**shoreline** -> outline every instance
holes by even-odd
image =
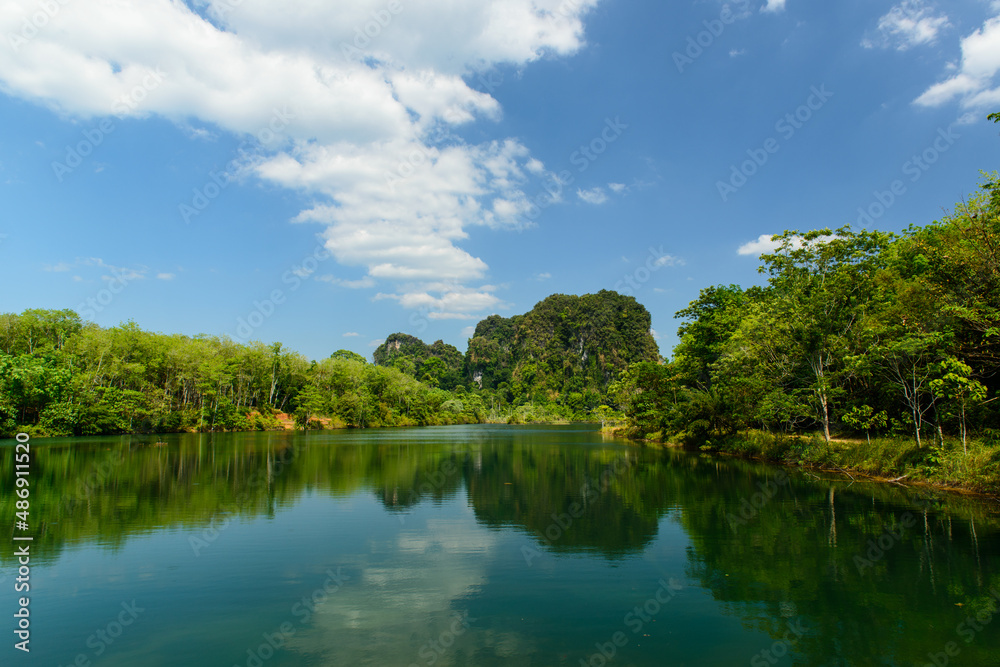
[[[597,429],[601,433],[622,439],[634,444],[665,449],[676,449],[691,453],[706,453],[760,463],[780,465],[784,467],[845,475],[853,481],[856,476],[866,481],[912,488],[924,487],[932,490],[978,497],[1000,503],[1000,490],[985,490],[963,485],[928,479],[909,479],[911,471],[901,476],[890,477],[887,471],[871,472],[848,466],[832,466],[823,462],[806,460],[798,462],[779,457],[728,450],[712,446],[705,449],[694,448],[675,442],[629,436],[623,433],[621,427],[604,426]],[[272,433],[337,431],[400,428],[420,428],[428,426],[442,426],[484,424],[498,424],[518,426],[588,424],[599,425],[599,422],[539,421],[523,423],[487,420],[446,424],[415,424],[364,426],[333,425],[331,417],[324,420],[332,423],[321,428],[301,428],[295,425],[293,420],[281,420],[281,428],[207,431],[187,430],[170,432],[105,434],[120,436],[125,435],[154,437],[168,435],[178,435],[224,433]],[[92,437],[96,436],[76,436],[31,434],[31,438]],[[852,445],[853,441],[833,440],[837,445]]]
[[[910,472],[902,477],[889,477],[882,473],[867,472],[851,467],[829,467],[817,462],[797,462],[779,458],[755,455],[715,448],[704,450],[690,448],[678,443],[665,441],[630,437],[617,433],[613,433],[632,442],[654,447],[676,449],[692,453],[705,453],[761,463],[780,465],[786,468],[827,472],[849,476],[853,482],[856,475],[865,481],[911,488],[923,487],[934,490],[986,499],[1000,504],[1000,490],[988,491],[926,479],[908,479]],[[903,478],[907,478],[904,483]]]
[[[522,426],[545,425],[597,424],[599,422],[560,420],[543,420],[522,422],[502,420],[458,421],[438,424],[395,424],[356,426],[344,424],[343,422],[335,423],[336,418],[332,417],[312,418],[325,424],[322,428],[303,428],[295,424],[294,420],[280,420],[280,428],[265,428],[200,430],[196,428],[189,428],[173,431],[129,432],[90,434],[85,435],[49,434],[24,431],[33,439],[110,437],[127,436],[144,436],[153,437],[175,435],[240,433],[270,433],[340,431],[377,429],[420,428],[438,426],[454,426],[484,424]],[[15,435],[0,436],[0,440],[15,440]]]

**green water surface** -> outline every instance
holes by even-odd
[[[38,439],[32,441],[30,531],[15,531],[13,440],[0,445],[0,515],[10,527],[3,535],[33,534],[30,581],[31,653],[15,651],[12,614],[17,608],[15,546],[9,536],[0,542],[0,611],[6,619],[0,663],[55,666],[279,666],[642,665],[1000,665],[1000,614],[992,618],[1000,592],[1000,508],[991,501],[694,454],[646,448],[605,437],[590,427],[516,427],[478,425],[414,429]]]

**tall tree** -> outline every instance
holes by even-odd
[[[856,232],[845,226],[834,231],[823,229],[808,232],[788,231],[772,238],[780,244],[775,252],[763,255],[761,272],[769,274],[769,285],[776,295],[777,316],[787,321],[786,337],[782,344],[794,352],[804,365],[810,380],[808,385],[816,407],[816,413],[825,439],[829,444],[832,404],[848,370],[842,363],[849,351],[859,323],[869,314],[876,294],[875,277],[884,264],[884,252],[892,238],[892,234],[865,230]]]

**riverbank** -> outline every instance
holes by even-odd
[[[251,412],[235,423],[237,427],[215,427],[194,425],[171,430],[141,430],[116,432],[111,435],[144,435],[214,433],[236,433],[360,429],[405,428],[414,427],[482,424],[539,425],[567,425],[573,423],[593,423],[589,422],[575,422],[559,414],[532,406],[521,406],[505,414],[476,417],[460,413],[439,415],[429,421],[421,422],[403,417],[392,423],[370,423],[364,426],[351,424],[336,416],[311,416],[305,426],[291,414],[280,412],[269,414]],[[39,426],[24,426],[14,429],[10,437],[15,433],[24,432],[33,438],[68,437],[67,432],[51,432]],[[1,434],[0,439],[6,439]]]
[[[896,438],[873,438],[869,440],[832,440],[828,445],[819,434],[803,435],[785,435],[756,431],[746,431],[733,436],[716,439],[697,448],[703,451],[792,466],[863,476],[869,479],[900,484],[926,485],[941,489],[971,492],[1000,499],[1000,444],[977,439],[969,439],[964,448],[960,441],[948,441],[918,447],[914,441]],[[630,438],[667,447],[693,448],[685,445],[670,442],[668,437]],[[628,436],[619,429],[615,434]]]

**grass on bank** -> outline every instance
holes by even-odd
[[[773,462],[855,472],[870,476],[908,482],[917,482],[964,489],[1000,496],[1000,442],[994,437],[969,439],[965,449],[960,441],[950,439],[917,445],[912,439],[883,437],[855,440],[832,440],[828,445],[820,434],[802,435],[787,435],[748,429],[735,435],[712,439],[701,445],[700,449]],[[659,433],[647,434],[646,440],[673,442]]]

